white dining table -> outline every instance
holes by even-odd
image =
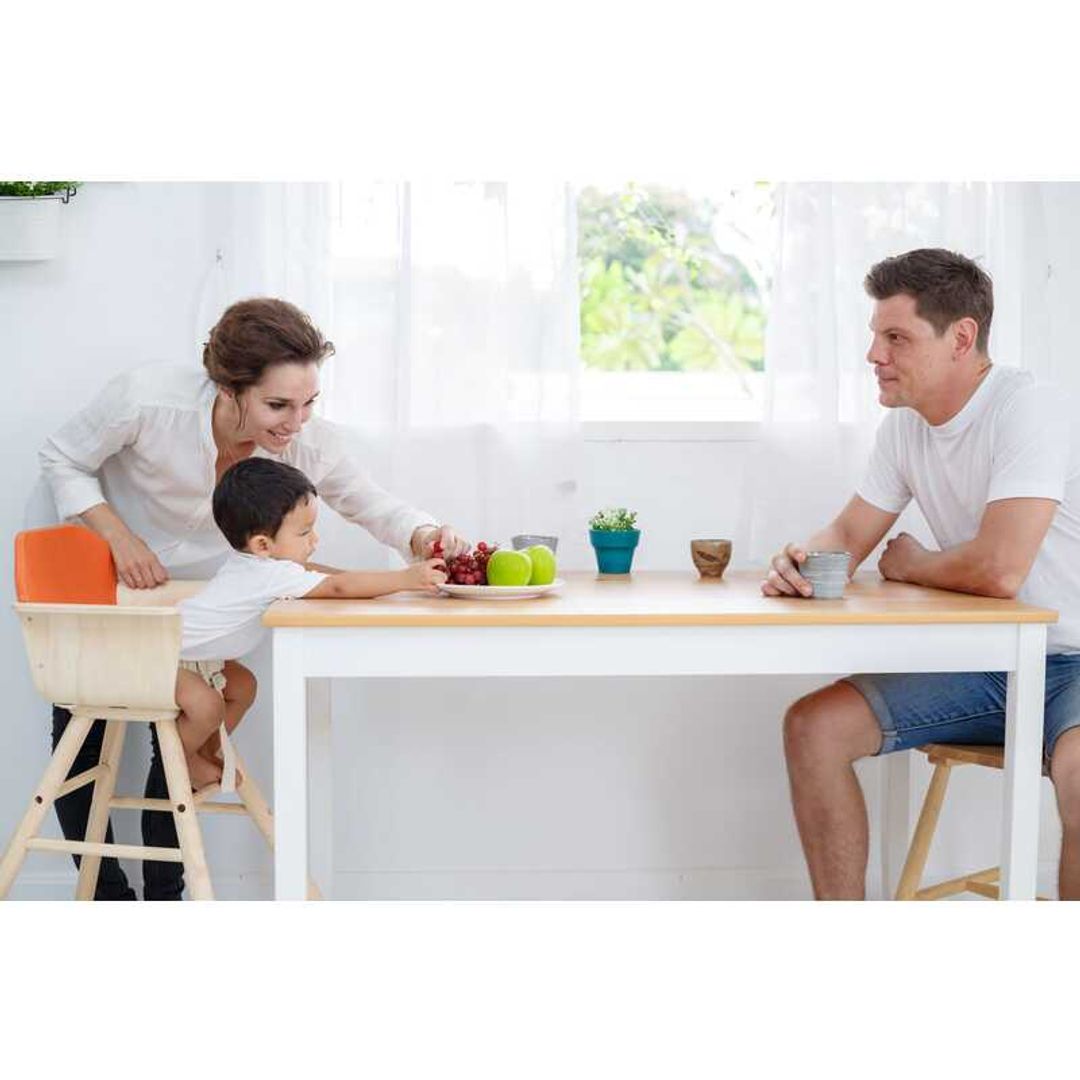
[[[301,900],[307,895],[310,847],[326,850],[319,836],[309,843],[309,792],[318,800],[315,818],[326,831],[332,804],[327,680],[347,679],[832,674],[851,672],[1007,671],[1008,678],[1000,885],[1002,899],[1033,899],[1036,881],[1046,628],[1057,612],[1016,602],[886,582],[873,575],[857,575],[842,600],[763,598],[758,572],[736,572],[714,580],[680,572],[646,572],[612,576],[570,572],[557,594],[522,600],[467,600],[412,592],[371,600],[299,600],[275,602],[263,618],[273,637],[274,814],[275,818],[274,892],[277,899]],[[908,753],[888,755],[880,834],[883,897],[893,895],[909,840],[915,807]],[[332,859],[313,869],[327,896],[332,888]]]

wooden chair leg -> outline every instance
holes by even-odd
[[[174,719],[155,721],[170,800],[190,896],[196,900],[213,900],[213,892],[184,753]]]
[[[56,798],[56,794],[66,777],[94,722],[93,717],[75,714],[69,721],[32,798],[28,809],[18,826],[0,863],[0,900],[6,898],[27,854],[27,842],[35,837],[42,822]]]
[[[115,790],[126,729],[125,721],[111,720],[107,723],[100,760],[103,771],[94,783],[93,796],[84,840],[99,844],[105,841],[109,818],[109,806]],[[99,875],[101,855],[81,855],[76,900],[93,900]]]
[[[895,899],[900,900],[915,900],[925,866],[947,788],[951,767],[950,763],[944,762],[935,766],[899,882]]]
[[[272,852],[274,848],[274,826],[272,813],[264,796],[253,779],[250,771],[237,753],[235,766],[244,779],[237,787],[236,792],[254,823]],[[309,877],[308,881],[307,896],[309,900],[321,900],[323,897],[317,885]]]

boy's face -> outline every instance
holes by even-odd
[[[318,539],[315,529],[317,510],[317,500],[309,494],[304,500],[296,505],[285,517],[280,528],[274,537],[259,535],[252,537],[249,546],[251,553],[277,559],[288,560],[303,564],[309,561],[317,545]]]

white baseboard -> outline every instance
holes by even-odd
[[[621,870],[617,871],[559,870],[337,871],[332,890],[319,882],[328,898],[352,900],[573,900],[596,901],[641,900],[810,900],[810,885],[804,871],[787,868],[693,868],[681,870]],[[74,872],[21,874],[13,886],[9,899],[29,901],[72,900],[76,881]],[[272,882],[270,873],[255,872],[249,874],[214,877],[217,900],[271,900]],[[1039,895],[1056,896],[1057,863],[1044,863],[1038,868]],[[871,891],[870,899],[881,899]]]
[[[549,870],[349,871],[335,873],[335,898],[371,900],[575,900],[598,901],[639,900],[809,899],[809,884],[804,873],[785,869],[749,868],[692,868],[677,870]]]

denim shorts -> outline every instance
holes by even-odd
[[[885,754],[933,742],[988,745],[1004,743],[1007,676],[1004,672],[962,673],[895,673],[850,675],[844,680],[859,690],[869,704],[881,728],[883,740],[879,753]],[[1064,731],[1080,725],[1080,653],[1047,655],[1044,707],[1044,753],[1048,761],[1057,740]]]

